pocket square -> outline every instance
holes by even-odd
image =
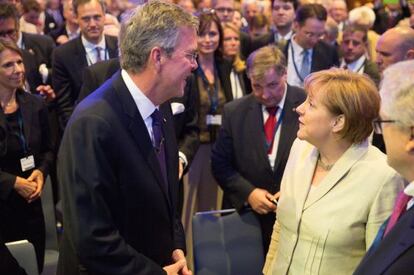
[[[171,105],[171,107],[173,115],[176,115],[181,113],[184,112],[185,108],[185,107],[182,103],[172,102]]]

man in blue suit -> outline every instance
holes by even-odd
[[[381,117],[374,122],[375,130],[383,134],[387,153],[387,158],[389,165],[402,175],[409,183],[397,200],[392,215],[379,231],[376,239],[357,269],[353,275],[375,274],[400,275],[413,274],[414,268],[414,209],[413,205],[414,185],[414,79],[406,76],[414,76],[414,61],[404,61],[388,67],[384,72],[382,86],[380,91],[382,100]]]
[[[78,105],[67,125],[59,154],[58,173],[62,189],[64,231],[59,258],[58,274],[185,274],[190,275],[184,256],[185,244],[183,229],[176,209],[178,189],[178,151],[170,105],[162,104],[171,98],[182,96],[187,78],[197,67],[196,57],[198,20],[175,5],[155,0],[139,7],[126,26],[120,48],[121,71],[116,73],[97,90]]]

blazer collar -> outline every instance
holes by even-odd
[[[31,128],[32,123],[32,119],[34,116],[33,112],[34,110],[32,107],[32,102],[29,100],[27,100],[27,96],[23,90],[18,89],[16,92],[16,97],[20,107],[19,106],[20,113],[21,111],[23,121],[24,121],[23,125],[24,135],[25,133],[25,138],[27,142],[30,140]],[[27,145],[30,147],[28,143]]]
[[[168,191],[165,189],[164,178],[163,180],[161,169],[154,151],[153,146],[145,124],[132,97],[127,88],[121,76],[121,71],[119,71],[113,75],[111,81],[117,95],[121,103],[122,108],[127,118],[127,126],[132,136],[150,167],[163,194],[167,204],[171,207]],[[170,186],[171,182],[168,183]]]
[[[355,144],[350,147],[345,152],[335,164],[329,172],[321,182],[317,189],[309,195],[304,204],[303,210],[305,210],[309,207],[315,203],[329,192],[333,188],[334,188],[355,164],[361,158],[367,153],[368,149],[368,141],[364,141],[363,143],[359,144]],[[313,148],[310,158],[312,165],[306,165],[309,167],[303,167],[307,174],[312,176],[306,179],[309,180],[304,182],[308,185],[308,188],[304,188],[303,190],[309,190],[309,187],[313,174],[319,154],[317,148]]]

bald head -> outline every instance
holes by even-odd
[[[401,61],[410,59],[414,59],[414,30],[408,27],[398,27],[387,30],[380,38],[376,46],[377,58],[376,62],[381,72],[385,70],[389,66],[393,64]]]

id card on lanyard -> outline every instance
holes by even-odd
[[[214,71],[215,79],[214,86],[210,84],[200,64],[197,70],[198,74],[201,78],[204,87],[208,94],[209,99],[210,103],[210,107],[209,112],[206,116],[206,123],[207,125],[211,125],[220,126],[222,122],[222,116],[219,114],[217,114],[217,111],[219,103],[219,87],[218,83],[219,79],[217,71],[215,65],[214,67]]]

